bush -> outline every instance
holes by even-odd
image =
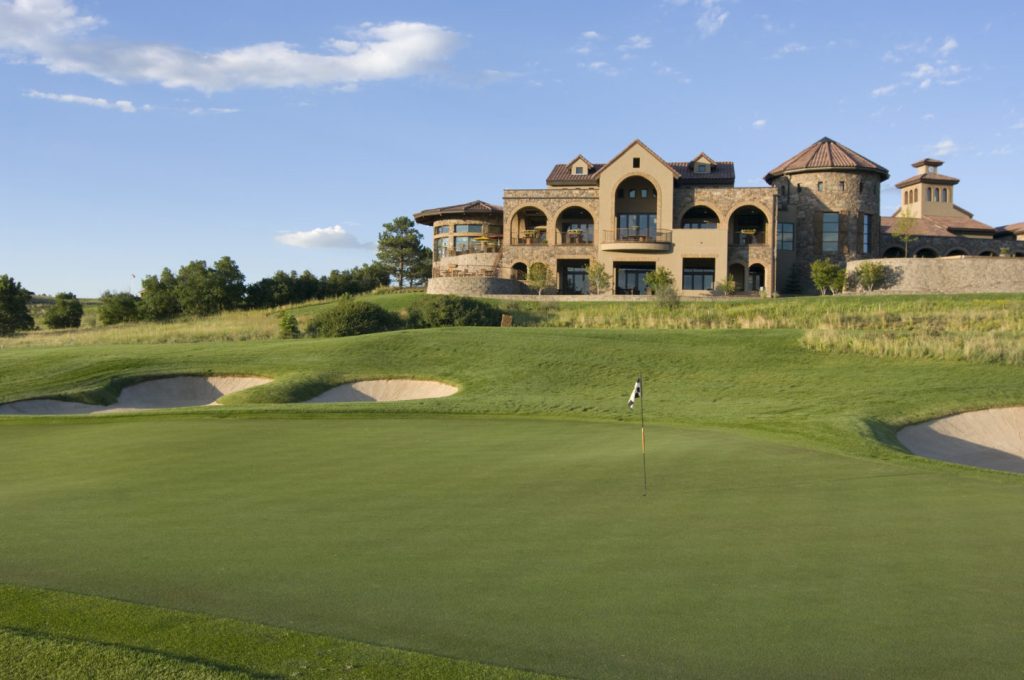
[[[307,329],[309,335],[323,337],[339,337],[366,334],[394,330],[402,326],[401,319],[395,314],[379,306],[364,301],[350,300],[337,305],[318,314],[311,321]]]
[[[596,261],[592,261],[587,266],[586,270],[588,282],[589,290],[591,294],[601,294],[608,290],[610,283],[610,276],[606,271],[604,265]]]
[[[282,339],[292,339],[300,337],[300,331],[297,320],[294,314],[289,313],[283,315],[280,320],[279,327],[279,337]]]
[[[12,335],[21,330],[32,330],[36,324],[28,310],[28,303],[31,299],[32,293],[22,287],[19,283],[9,276],[5,274],[0,276],[0,336]]]
[[[427,327],[456,326],[497,326],[500,322],[502,312],[488,303],[474,298],[451,295],[432,295],[417,300],[410,310],[410,317],[413,321],[412,325]]]
[[[845,271],[843,267],[828,259],[820,259],[812,262],[810,269],[810,276],[813,284],[818,290],[821,295],[828,291],[835,294],[843,291],[846,281]]]
[[[714,295],[725,295],[725,296],[734,294],[736,290],[736,284],[734,279],[730,274],[726,279],[715,284],[713,291]]]
[[[551,276],[548,268],[546,264],[541,262],[534,262],[529,266],[525,282],[528,287],[537,290],[539,296],[550,283]]]
[[[108,325],[139,320],[138,298],[128,293],[114,293],[110,291],[106,291],[101,295],[98,316],[100,323]]]
[[[869,262],[862,265],[855,270],[859,284],[867,290],[870,291],[879,286],[885,281],[887,269],[886,265],[876,262]]]
[[[55,298],[55,302],[47,310],[44,316],[44,324],[52,329],[75,328],[80,327],[83,314],[83,308],[81,303],[73,293],[58,293]]]

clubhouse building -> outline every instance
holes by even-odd
[[[937,173],[941,162],[927,159],[914,164],[918,174],[896,185],[904,194],[899,219],[880,216],[880,186],[890,176],[887,169],[826,136],[765,174],[765,187],[736,187],[734,165],[701,152],[688,161],[667,161],[637,139],[606,163],[594,163],[582,155],[553,166],[542,189],[505,189],[503,206],[477,201],[416,212],[415,221],[432,228],[434,259],[431,292],[522,292],[529,266],[541,261],[552,274],[550,287],[565,295],[589,292],[587,266],[599,262],[611,278],[610,291],[620,295],[645,294],[647,274],[662,266],[671,272],[681,295],[706,296],[719,284],[731,278],[737,292],[769,294],[810,292],[809,267],[812,261],[827,257],[841,263],[857,259],[902,255],[904,243],[892,232],[911,233],[910,256],[922,257],[1011,254],[1024,257],[1024,224],[993,229],[953,203],[953,186],[960,180]]]

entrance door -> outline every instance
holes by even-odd
[[[653,271],[655,267],[653,263],[616,263],[615,267],[616,271],[616,294],[631,294],[636,295],[647,293],[646,277],[648,273]]]
[[[589,261],[583,260],[559,260],[557,265],[559,274],[560,292],[563,294],[586,294],[589,290],[587,273],[586,268]]]

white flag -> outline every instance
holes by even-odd
[[[635,401],[641,397],[642,380],[639,376],[630,397],[628,401],[628,407],[632,409]]]

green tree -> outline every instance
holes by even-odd
[[[866,262],[856,269],[857,278],[860,285],[869,291],[873,290],[884,282],[888,268],[883,264],[879,262]]]
[[[47,310],[44,316],[44,322],[47,327],[55,329],[80,327],[83,314],[82,304],[74,294],[69,293],[58,293],[55,297],[55,302]]]
[[[603,264],[597,261],[592,261],[586,266],[586,271],[589,289],[592,294],[600,294],[605,292],[608,288],[610,284],[610,275],[607,273]]]
[[[549,269],[545,263],[541,262],[534,262],[529,266],[525,282],[529,288],[537,290],[539,296],[550,283],[551,278]]]
[[[404,288],[407,283],[411,285],[429,278],[432,264],[432,250],[422,244],[422,236],[411,219],[403,215],[383,225],[383,229],[378,238],[377,260],[385,269],[393,280],[397,280],[399,288]]]
[[[812,282],[821,295],[828,291],[834,294],[842,291],[845,285],[845,271],[843,267],[836,263],[828,259],[820,259],[812,262],[810,269],[810,274]]]
[[[647,274],[645,278],[646,284],[649,290],[651,290],[658,302],[666,304],[674,304],[677,300],[674,277],[669,269],[662,267],[658,267],[655,271]]]
[[[181,267],[178,272],[176,289],[178,302],[183,313],[190,315],[201,316],[213,314],[221,308],[222,300],[217,281],[208,267],[205,260],[195,260]]]
[[[118,293],[106,291],[101,295],[98,316],[101,323],[107,325],[135,321],[139,320],[138,298],[126,292]]]
[[[28,304],[31,299],[32,292],[25,289],[16,281],[4,273],[0,278],[0,336],[12,335],[21,330],[31,330],[35,325],[34,320],[28,310]]]
[[[181,307],[177,295],[177,281],[170,269],[165,267],[159,276],[153,275],[144,277],[142,281],[141,298],[139,305],[139,309],[141,317],[148,320],[162,321],[172,318],[181,313]]]
[[[219,310],[228,310],[237,309],[243,306],[246,291],[245,278],[235,261],[226,254],[215,262],[210,275],[213,279]]]
[[[893,230],[889,233],[903,244],[904,254],[905,258],[909,257],[909,244],[917,238],[913,233],[915,222],[914,218],[910,217],[909,212],[901,211],[895,222]]]
[[[300,331],[297,319],[292,313],[287,313],[282,315],[279,324],[279,337],[283,339],[293,339],[300,337]]]

